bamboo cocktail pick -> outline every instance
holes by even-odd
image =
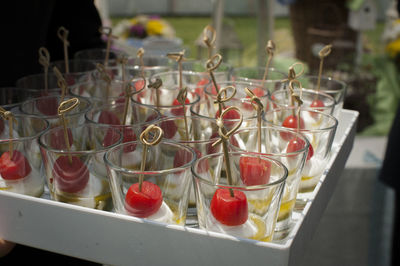
[[[212,26],[208,25],[204,28],[203,33],[203,41],[207,47],[208,49],[208,59],[211,59],[212,57],[212,53],[214,46],[214,45],[216,38],[216,32],[214,28]]]
[[[183,69],[182,66],[182,62],[185,61],[184,54],[185,54],[185,50],[180,51],[182,52],[172,53],[168,53],[167,56],[168,57],[171,59],[175,60],[178,64],[179,74],[179,90],[181,90],[183,85],[182,82],[182,73]]]
[[[117,59],[117,64],[118,62],[121,66],[122,78],[122,82],[124,83],[126,79],[126,66],[128,62],[128,58],[124,55],[123,55]]]
[[[159,105],[160,101],[159,97],[159,93],[158,89],[162,86],[162,80],[160,78],[156,78],[155,81],[149,83],[148,88],[152,88],[156,89],[156,105],[157,109],[159,109]]]
[[[331,52],[332,45],[330,44],[322,48],[319,53],[320,62],[319,69],[317,85],[317,89],[315,90],[319,91],[320,89],[320,84],[322,73],[323,68],[323,64],[324,58],[328,56]]]
[[[118,37],[114,35],[112,35],[112,28],[108,27],[100,27],[99,30],[100,34],[103,34],[107,36],[106,54],[104,62],[104,66],[107,67],[108,65],[110,51],[112,38],[113,39],[118,39]]]
[[[294,79],[289,82],[289,86],[292,100],[296,102],[298,108],[296,109],[297,115],[297,132],[300,128],[300,121],[301,123],[300,113],[301,105],[303,104],[302,97],[302,89],[301,91],[302,86],[299,80]],[[297,84],[300,90],[299,89],[300,93],[298,96],[295,92],[294,94],[294,89],[293,85],[296,84]],[[295,112],[295,111],[296,110],[292,111]],[[296,116],[295,114],[294,116]]]
[[[218,92],[215,102],[213,103],[218,104],[219,116],[220,118],[222,114],[222,112],[225,108],[224,106],[224,102],[226,102],[233,98],[235,96],[236,92],[236,87],[232,86],[228,86],[223,88]],[[228,92],[229,90],[232,91],[232,94],[228,96]]]
[[[53,70],[58,80],[57,83],[59,87],[60,87],[62,91],[60,99],[60,102],[64,101],[64,99],[66,95],[68,88],[67,82],[65,80],[63,76],[60,71],[59,71],[57,67],[53,67]]]
[[[262,117],[261,115],[264,107],[260,100],[251,90],[246,87],[245,90],[246,93],[250,98],[251,103],[254,109],[256,110],[257,114],[257,134],[258,152],[260,153],[262,152],[261,147],[261,121]],[[267,146],[268,148],[268,143]]]
[[[228,184],[231,185],[233,184],[232,179],[232,174],[230,165],[230,161],[228,149],[228,145],[229,137],[239,129],[243,121],[243,116],[241,112],[240,113],[240,109],[235,106],[230,106],[222,112],[221,116],[217,119],[218,131],[220,137],[217,141],[212,144],[212,148],[220,143],[222,143],[226,172],[227,176]],[[223,116],[231,110],[235,110],[239,113],[240,117],[239,121],[228,133],[224,126],[223,117]],[[232,188],[229,189],[231,197],[234,197],[234,194]]]
[[[144,67],[144,62],[143,58],[145,51],[143,48],[139,48],[137,52],[137,56],[139,59],[140,66],[141,72],[141,76],[144,77],[145,77],[144,69],[145,65]]]
[[[268,75],[269,68],[276,48],[275,43],[271,40],[269,40],[266,45],[265,49],[268,55],[268,58],[265,67],[265,69],[262,82],[261,85],[261,87],[263,87]]]
[[[70,45],[68,40],[68,36],[69,32],[65,27],[62,26],[58,29],[57,34],[58,36],[63,43],[64,52],[65,70],[66,73],[69,73],[69,69],[68,54],[68,46]]]
[[[185,108],[185,105],[187,97],[187,87],[180,89],[179,93],[177,97],[178,102],[182,105],[183,111],[184,121],[185,125],[186,139],[188,142],[190,138],[189,136],[189,133],[187,120]]]
[[[141,133],[140,137],[140,141],[143,145],[143,150],[140,171],[143,172],[145,171],[145,167],[147,158],[147,152],[148,146],[152,146],[156,145],[162,140],[163,136],[163,130],[159,127],[154,125],[150,125]],[[140,174],[139,179],[139,191],[141,191],[143,180],[144,178],[144,174]],[[153,137],[150,141],[150,133],[152,133],[153,131]]]
[[[218,93],[219,93],[219,89],[214,75],[213,72],[215,70],[219,67],[222,62],[222,57],[220,54],[216,54],[210,58],[206,63],[206,68],[209,73],[209,74],[217,92]]]
[[[48,51],[45,47],[40,47],[38,51],[39,55],[39,63],[43,66],[44,70],[44,81],[45,95],[48,95],[48,70],[50,63],[50,55]]]
[[[99,73],[102,80],[107,83],[106,90],[106,100],[108,100],[110,93],[112,79],[111,78],[106,71],[106,70],[105,66],[99,63],[97,65],[96,63],[96,68]]]
[[[65,113],[66,113],[74,109],[80,103],[78,98],[71,98],[71,99],[64,101],[61,102],[58,108],[58,114],[61,118],[62,124],[63,125],[64,137],[68,153],[68,158],[70,163],[72,164],[72,156],[70,152],[70,145],[69,140],[67,127],[67,123],[65,119]]]
[[[134,78],[130,82],[125,85],[125,101],[123,117],[123,125],[131,124],[131,118],[128,119],[128,111],[130,104],[130,99],[133,94],[135,90],[133,89],[132,88],[131,83],[133,82]],[[146,86],[146,80],[143,76],[143,86],[140,90],[144,89]],[[128,122],[130,123],[127,123]]]
[[[10,158],[14,157],[13,156],[13,140],[12,142],[13,136],[13,124],[14,122],[17,123],[17,121],[12,113],[13,112],[8,111],[1,107],[0,108],[0,115],[5,119],[3,120],[8,120],[9,126],[9,140],[10,138],[9,145],[9,150]]]

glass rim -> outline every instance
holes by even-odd
[[[330,76],[326,76],[322,75],[321,78],[321,80],[330,81],[337,83],[341,85],[341,89],[339,89],[341,92],[341,90],[345,90],[347,87],[348,86],[347,83],[341,80],[334,78]],[[297,78],[300,82],[303,79],[311,78],[312,79],[318,79],[318,76],[316,75],[305,74]],[[332,89],[329,90],[323,89],[323,91],[330,91],[334,92],[337,91],[339,90]]]
[[[284,126],[274,124],[266,119],[267,114],[272,113],[286,109],[295,109],[298,107],[294,107],[288,106],[290,107],[279,107],[272,110],[270,110],[266,112],[262,115],[262,120],[268,124],[269,125],[273,127],[281,128],[295,131],[299,131],[302,133],[319,133],[317,132],[336,130],[338,125],[338,121],[333,115],[322,112],[308,108],[300,108],[301,113],[302,112],[309,112],[316,113],[320,115],[325,116],[329,119],[333,121],[333,125],[332,125],[328,127],[312,129],[304,129],[292,128],[294,129],[283,127]]]
[[[162,140],[158,145],[162,144],[182,148],[191,153],[192,155],[192,160],[183,165],[179,167],[170,168],[161,170],[152,170],[146,171],[134,170],[123,167],[115,164],[109,158],[111,154],[119,149],[123,149],[123,147],[128,146],[133,144],[140,145],[145,145],[139,141],[131,141],[118,144],[107,150],[104,156],[104,160],[106,165],[114,170],[119,172],[123,172],[130,175],[138,175],[142,174],[146,176],[151,175],[163,175],[172,173],[179,172],[186,169],[190,169],[192,164],[196,161],[197,157],[195,151],[191,148],[183,144],[173,141],[166,140]]]
[[[138,104],[145,106],[162,109],[169,109],[180,108],[182,107],[181,103],[180,105],[160,105],[158,106],[154,104],[148,104],[142,103],[136,100],[132,97],[131,98],[132,102]],[[197,94],[192,94],[195,98],[195,100],[189,103],[185,103],[184,105],[187,109],[188,107],[190,108],[195,104],[200,101],[200,96]],[[172,89],[167,89],[170,90],[174,90]],[[164,88],[166,88],[165,86]]]
[[[274,130],[285,131],[289,133],[297,134],[296,138],[301,138],[306,143],[305,147],[296,151],[288,153],[267,153],[254,151],[250,151],[242,149],[233,145],[233,144],[229,143],[229,146],[234,146],[237,151],[241,151],[267,156],[271,155],[272,156],[289,157],[303,153],[307,151],[309,147],[310,143],[308,139],[302,134],[301,133],[294,130],[290,130],[289,128],[281,127],[276,127],[270,125],[266,126],[263,126],[260,128],[265,129],[270,129]],[[241,128],[236,131],[231,137],[235,136],[237,134],[244,133],[242,132],[249,131],[258,130],[258,128],[256,127],[248,127],[244,128]]]
[[[93,124],[90,123],[86,124],[80,124],[76,126],[73,126],[74,129],[78,128],[82,128],[86,127],[91,128],[95,127],[98,128],[102,128],[105,130],[110,130],[110,129],[116,133],[120,136],[118,140],[114,143],[106,147],[102,147],[101,149],[83,150],[72,150],[68,151],[67,149],[59,149],[53,148],[50,146],[44,143],[43,139],[49,134],[54,131],[59,130],[64,130],[63,126],[59,126],[48,129],[47,131],[40,135],[38,140],[39,144],[40,147],[44,149],[48,152],[51,152],[64,155],[68,155],[69,154],[74,155],[78,154],[79,155],[87,155],[99,153],[104,152],[113,147],[121,143],[123,137],[121,132],[117,129],[110,126],[105,125],[101,124]],[[73,128],[71,127],[67,127],[67,129]]]
[[[28,99],[22,102],[20,106],[20,109],[23,114],[27,115],[31,115],[47,119],[55,119],[59,117],[59,115],[58,114],[54,115],[34,114],[24,111],[23,106],[28,104],[31,103],[38,102],[36,101],[51,98],[61,98],[61,95],[51,95],[47,96]],[[78,98],[81,104],[82,100],[86,105],[84,109],[80,111],[72,113],[69,113],[65,114],[65,117],[71,117],[78,116],[84,114],[88,111],[89,111],[92,105],[91,104],[90,100],[84,97],[79,96],[67,95],[63,98],[65,99]]]
[[[231,151],[227,153],[230,155],[235,155],[260,158],[266,159],[273,162],[283,169],[283,176],[279,178],[273,182],[267,184],[248,186],[244,186],[246,185],[241,186],[225,184],[215,184],[203,178],[196,173],[195,168],[201,160],[207,159],[211,157],[224,156],[224,153],[216,153],[205,155],[197,159],[191,167],[191,172],[192,170],[193,177],[197,179],[203,183],[213,187],[224,188],[229,188],[245,190],[251,191],[252,190],[260,190],[265,189],[269,187],[275,186],[285,182],[288,176],[288,170],[286,166],[278,160],[264,155],[258,154],[238,152],[231,152]]]
[[[79,71],[73,72],[71,71],[68,73],[60,71],[63,76],[67,75],[71,75],[72,76],[88,74],[96,70],[96,66],[93,62],[93,60],[87,59],[69,58],[68,61],[69,65],[70,64],[74,62],[81,62],[86,63],[93,66],[93,69],[83,71]],[[57,65],[65,64],[65,60],[54,60],[56,61],[51,61],[50,64],[49,69],[52,69]]]
[[[37,119],[44,122],[45,128],[42,130],[31,136],[20,137],[16,138],[5,138],[0,139],[0,142],[21,141],[20,142],[38,138],[40,137],[40,135],[46,132],[50,129],[50,124],[45,118],[33,115],[27,114],[13,114],[14,118],[24,118]],[[7,121],[3,119],[5,122]]]
[[[207,102],[209,101],[205,99],[201,99],[190,107],[190,111],[192,115],[204,118],[212,119],[216,119],[215,117],[211,117],[203,115],[200,114],[194,111],[193,109],[197,103],[198,104],[205,102]],[[243,122],[252,121],[250,120],[257,119],[257,114],[254,114],[254,116],[251,116],[247,117],[243,116]],[[229,122],[235,122],[240,120],[238,119],[228,119],[224,118],[223,120]],[[234,100],[243,103],[240,98],[231,98]],[[227,101],[228,102],[231,100]],[[250,101],[250,98],[249,99]]]
[[[308,89],[303,87],[302,86],[301,91],[304,92],[312,94],[315,93],[315,95],[320,95],[328,99],[333,103],[326,105],[328,106],[320,107],[314,107],[317,109],[328,110],[336,105],[336,100],[330,95],[325,92],[327,91],[317,91],[312,89]],[[281,106],[286,106],[286,105],[275,100],[272,100],[272,97],[278,93],[284,93],[282,92],[288,93],[288,90],[284,89],[280,89],[272,92],[269,99],[271,102]],[[301,90],[297,88],[292,91],[296,92],[298,92]],[[310,107],[310,109],[314,109],[312,108]]]
[[[215,137],[207,140],[175,140],[176,142],[184,144],[205,144],[215,142],[220,137]],[[183,120],[185,119],[184,116],[176,116],[170,117],[172,116],[165,116],[167,117],[162,117],[153,123],[157,124],[160,123],[167,121],[176,120]],[[188,116],[185,118],[195,120],[199,119],[202,120],[206,120],[211,123],[215,123],[216,126],[216,124],[215,120],[212,119],[207,117],[193,116]]]
[[[88,115],[93,115],[98,112],[104,111],[105,110],[109,110],[108,107],[117,107],[119,106],[124,107],[126,103],[105,104],[101,106],[95,107],[93,107],[85,113],[85,121],[96,124],[114,126],[112,127],[120,128],[142,126],[150,123],[153,122],[159,121],[161,114],[157,109],[151,106],[147,106],[143,104],[135,102],[131,102],[130,105],[133,106],[138,106],[141,108],[143,107],[149,109],[156,112],[154,113],[157,114],[157,118],[154,119],[149,121],[145,121],[129,125],[114,125],[101,123],[97,122],[92,119],[89,118]]]
[[[249,87],[247,86],[256,87],[261,87],[261,81],[259,82],[255,82],[244,80],[239,80],[235,81],[231,80],[226,80],[218,82],[218,85],[222,88],[226,86],[234,86],[236,90],[236,83],[237,85],[241,85],[244,87]],[[210,83],[205,86],[204,91],[206,94],[213,98],[213,99],[217,97],[217,95],[212,94],[209,90],[209,88],[213,88],[211,87],[215,85],[212,83]],[[269,97],[270,93],[268,89],[264,86],[262,86],[262,89],[267,92],[266,94],[258,98],[265,98]],[[235,93],[235,97],[234,95],[233,99],[241,99],[243,98],[238,98]],[[225,84],[225,86],[223,86],[220,84]]]

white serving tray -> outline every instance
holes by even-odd
[[[267,243],[244,239],[239,239],[218,233],[214,233],[194,228],[166,225],[120,214],[86,208],[53,201],[42,198],[36,198],[4,191],[0,191],[0,237],[10,241],[62,254],[105,264],[118,265],[234,265],[296,265],[301,258],[315,230],[338,181],[352,148],[355,136],[358,111],[343,110],[340,117],[331,158],[325,172],[313,193],[314,200],[308,203],[303,211],[294,215],[294,221],[289,234],[285,239],[279,242]]]

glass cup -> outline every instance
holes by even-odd
[[[131,65],[127,64],[123,71],[122,65],[112,66],[106,68],[106,71],[112,80],[123,80],[125,77],[125,80],[129,80],[133,78],[140,78],[143,74],[146,79],[146,84],[149,84],[150,77],[158,73],[166,72],[171,70],[171,66],[146,66],[142,68],[137,65]],[[96,80],[103,80],[97,69],[93,74],[93,78]]]
[[[265,71],[265,67],[236,67],[231,70],[230,75],[230,79],[233,81],[244,81],[256,83],[262,83],[264,76]],[[274,68],[269,68],[268,71],[267,78],[265,82],[270,81],[279,81],[283,80],[287,78],[286,74]]]
[[[40,134],[46,131],[49,125],[47,121],[38,117],[26,115],[14,114],[15,121],[12,130],[12,139],[10,134],[9,121],[0,116],[0,190],[8,191],[37,197],[41,197],[44,192],[44,186],[45,182],[42,170],[42,160],[39,147],[37,140]]]
[[[118,145],[106,152],[105,160],[109,175],[114,204],[116,212],[163,223],[185,226],[190,187],[192,182],[190,168],[196,158],[196,154],[191,148],[181,144],[162,140],[161,142],[154,146],[147,146],[138,141],[129,142]],[[140,193],[139,180],[142,174],[143,180],[142,187],[151,189],[154,193],[153,201],[147,203],[143,201],[143,205],[140,205],[140,198],[133,196]],[[143,151],[146,147],[147,153],[144,171],[140,171]],[[134,145],[134,152],[126,153],[125,149],[130,149]],[[180,160],[174,160],[176,154],[180,154]]]
[[[106,151],[111,148],[120,143],[122,139],[121,134],[118,130],[107,125],[91,124],[85,124],[77,126],[68,127],[68,138],[70,146],[68,150],[65,139],[63,127],[52,128],[40,136],[39,141],[45,168],[46,178],[51,198],[54,200],[95,209],[108,210],[112,210],[112,204],[110,188],[106,169],[103,158]]]
[[[257,112],[253,108],[250,102],[250,99],[244,99],[246,98],[239,99],[233,98],[223,103],[226,109],[231,106],[235,106],[242,110],[243,117],[243,121],[240,128],[243,128],[257,125]],[[218,104],[210,103],[213,101],[205,100],[201,100],[191,106],[191,109],[190,109],[192,116],[196,116],[211,119],[217,119],[219,116],[219,110]],[[223,120],[225,126],[228,131],[232,129],[236,124],[239,120],[240,115],[238,114],[236,110],[232,110],[225,115]],[[248,107],[243,109],[243,106]]]
[[[25,92],[23,91],[25,90],[14,87],[0,87],[0,106],[4,109],[8,111],[10,111],[14,114],[16,114],[21,113],[20,109],[20,105],[21,103],[24,99],[24,95],[21,95]]]
[[[38,116],[43,118],[47,120],[50,124],[51,128],[56,126],[61,125],[61,120],[58,114],[58,107],[60,103],[61,97],[59,96],[48,96],[30,99],[29,99],[21,103],[21,112],[25,114]],[[74,125],[83,124],[85,121],[84,114],[91,109],[91,105],[90,101],[84,98],[80,97],[75,97],[78,98],[80,103],[72,110],[64,115],[69,125]],[[65,101],[74,97],[69,96],[65,96],[64,99]]]
[[[339,119],[339,115],[343,107],[345,97],[347,88],[347,84],[345,82],[325,76],[322,76],[320,82],[320,90],[325,93],[333,97],[335,101],[335,106],[332,114],[335,118]],[[297,78],[305,88],[316,90],[318,82],[318,76],[304,75]]]
[[[228,184],[226,176],[221,175],[221,170],[224,159],[223,153],[218,153],[205,156],[197,160],[192,166],[192,170],[196,192],[198,219],[200,228],[210,231],[228,234],[235,237],[252,239],[262,241],[272,241],[279,208],[287,176],[287,169],[283,164],[276,160],[264,156],[240,152],[229,152],[230,161],[232,176],[232,185]],[[258,167],[255,169],[250,168],[250,162],[259,162],[267,167]],[[257,185],[246,185],[250,179],[259,179]],[[203,166],[209,164],[208,170]]]
[[[53,71],[53,67],[57,67],[59,71],[63,74],[68,86],[74,85],[75,83],[89,81],[92,77],[92,72],[96,69],[96,65],[93,61],[89,60],[77,59],[69,59],[68,62],[69,69],[69,73],[67,73],[66,68],[65,61],[63,60],[50,62],[49,71]]]
[[[40,97],[52,95],[61,95],[61,90],[58,85],[58,81],[57,76],[53,73],[49,71],[47,78],[48,89],[46,93],[45,88],[45,74],[41,73],[42,74],[35,74],[26,76],[19,78],[16,82],[16,87],[19,91],[18,96],[21,102],[27,99]]]
[[[191,116],[190,107],[197,103],[200,97],[196,93],[192,93],[188,92],[184,108],[181,104],[177,99],[180,92],[179,86],[162,86],[158,89],[152,88],[147,88],[141,92],[136,94],[132,96],[132,102],[155,108],[160,112],[162,116],[172,117],[177,116],[184,116],[182,115]]]
[[[147,125],[152,124],[159,120],[161,114],[154,108],[150,107],[131,103],[129,110],[127,113],[127,118],[124,126],[123,122],[123,118],[125,103],[118,103],[116,104],[110,104],[96,107],[90,110],[85,114],[85,118],[87,122],[92,123],[107,125],[109,125],[117,129],[122,132],[123,138],[123,143],[130,141],[136,140],[146,126]]]
[[[88,60],[92,61],[96,64],[98,63],[103,64],[105,63],[105,59],[107,54],[107,49],[97,48],[92,48],[94,49],[89,49],[81,50],[79,51],[74,54],[74,59],[84,60]],[[116,66],[117,64],[117,59],[127,54],[121,51],[114,50],[110,49],[109,54],[108,66]]]
[[[299,111],[300,117],[300,129],[296,127],[292,129],[299,132],[302,134],[308,139],[310,146],[304,168],[303,167],[302,175],[295,208],[301,209],[308,201],[312,199],[312,192],[319,181],[326,168],[331,153],[331,149],[338,123],[337,119],[331,115],[313,110],[309,109],[302,109]],[[294,120],[297,121],[297,108],[289,107],[285,108],[278,108],[265,113],[264,119],[268,124],[272,124],[278,126],[288,126],[287,122],[289,118],[295,116]]]
[[[182,69],[185,71],[192,71],[197,72],[208,73],[207,66],[206,68],[207,60],[188,59],[182,62]],[[225,73],[225,75],[228,75],[232,68],[231,64],[229,64],[225,62],[221,62],[221,63],[218,67],[214,72],[214,75],[222,75],[219,73]],[[176,62],[174,68],[176,70],[177,70],[179,66]]]
[[[86,98],[91,101],[93,106],[100,106],[106,104],[120,103],[124,103],[126,98],[126,86],[129,86],[130,95],[135,95],[133,94],[139,93],[145,88],[143,78],[138,79],[130,80],[124,82],[121,80],[114,79],[109,82],[99,79],[81,83],[77,83],[70,87],[70,91],[71,95],[76,96],[80,96]]]
[[[245,128],[238,131],[231,136],[229,146],[232,151],[252,153],[270,157],[283,163],[288,170],[288,175],[286,182],[282,200],[280,206],[275,231],[283,231],[289,229],[293,210],[295,205],[298,190],[300,184],[302,171],[305,163],[309,147],[309,143],[306,137],[299,133],[292,130],[279,127],[267,126],[263,125],[260,130],[260,147],[258,137],[258,127]]]
[[[200,97],[202,100],[205,96],[204,92],[204,88],[210,84],[211,80],[210,76],[208,72],[198,72],[190,71],[184,70],[186,71],[182,71],[182,86],[187,88],[189,92],[193,93],[197,93]],[[152,75],[152,80],[159,78],[162,82],[162,86],[171,87],[175,87],[179,85],[179,81],[180,77],[179,71],[171,71],[167,72],[164,72]],[[217,72],[214,74],[216,81],[222,81],[227,80],[228,72]]]
[[[221,152],[221,145],[213,147],[211,145],[219,139],[218,128],[216,120],[203,117],[198,117],[192,116],[186,117],[186,122],[184,117],[182,115],[177,117],[165,117],[154,123],[162,129],[163,129],[165,139],[172,140],[192,148],[196,153],[198,159],[205,155],[214,153]],[[197,218],[196,202],[193,188],[190,189],[189,206],[186,223],[187,226],[194,226],[198,225]],[[181,154],[176,154],[174,160],[178,160],[180,155]],[[186,133],[186,123],[187,123],[189,138]]]
[[[294,89],[294,93],[300,96],[301,100],[303,101],[302,106],[303,107],[312,109],[329,114],[332,114],[335,107],[335,101],[333,97],[321,91],[317,91],[304,88],[300,90],[298,89]],[[280,107],[287,107],[292,105],[292,100],[290,96],[290,91],[287,89],[283,90],[276,90],[271,93],[271,103],[273,108]]]
[[[241,81],[224,81],[218,83],[219,89],[231,86],[235,88],[236,92],[233,98],[242,102],[240,108],[243,114],[248,113],[254,113],[254,108],[251,103],[250,98],[245,92],[245,88],[250,89],[260,100],[264,107],[267,107],[269,103],[269,90],[265,87],[261,87],[261,83],[256,83]],[[210,83],[205,89],[205,93],[206,97],[210,102],[210,106],[214,105],[215,107],[215,102],[217,98],[217,91],[215,88],[214,84]],[[227,94],[229,95],[232,93],[228,90]]]

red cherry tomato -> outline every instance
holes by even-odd
[[[210,81],[206,78],[204,78],[200,80],[197,84],[195,91],[195,93],[199,95],[201,99],[203,96],[204,98],[204,86],[208,84],[209,82]]]
[[[255,96],[259,97],[259,98],[264,96],[265,94],[264,90],[263,90],[260,88],[257,87],[253,90],[252,91],[255,95]],[[249,111],[253,110],[254,109],[251,103],[252,102],[243,102],[243,108]],[[250,98],[247,94],[246,98]]]
[[[124,127],[122,131],[123,136],[123,140],[122,142],[124,143],[132,141],[136,141],[137,139],[136,135],[133,130],[132,128]],[[133,152],[136,148],[137,144],[130,144],[124,146],[124,152]]]
[[[232,197],[230,193],[229,189],[217,189],[211,201],[211,212],[217,221],[225,225],[232,226],[237,226],[242,224],[246,222],[248,218],[248,208],[246,195],[241,191],[233,190],[234,196]]]
[[[233,109],[230,110],[226,113],[225,114],[223,118],[225,120],[233,120],[238,119],[236,120],[240,119],[240,115],[237,110]],[[219,118],[220,116],[219,109],[218,111],[217,109],[216,116],[214,117]],[[224,110],[228,108],[229,107],[225,107]]]
[[[297,138],[293,138],[289,143],[286,150],[288,154],[289,153],[295,152],[304,148],[305,146],[305,142],[301,139]],[[312,145],[310,143],[306,160],[308,160],[312,157],[314,152],[313,149]]]
[[[141,191],[139,191],[139,183],[132,184],[127,192],[125,199],[125,207],[127,212],[132,215],[136,217],[144,218],[156,213],[161,206],[163,200],[162,193],[161,189],[157,185],[147,181],[143,181]]]
[[[99,116],[98,122],[104,124],[115,125],[119,125],[121,124],[120,120],[117,115],[112,112],[107,110],[102,110]]]
[[[48,98],[38,99],[36,104],[36,108],[43,114],[49,116],[54,116],[58,114],[58,105],[57,98],[55,97],[52,97]]]
[[[16,150],[14,150],[12,156],[12,158],[10,158],[10,153],[7,151],[2,154],[0,158],[0,173],[2,178],[6,180],[15,180],[23,178],[30,174],[31,170],[31,169],[30,165],[28,161],[22,153]]]
[[[180,116],[184,115],[184,110],[181,103],[176,99],[173,102],[173,106],[178,106],[180,107],[173,108],[171,111],[172,114],[176,116]],[[190,102],[188,98],[185,99],[185,104],[190,104]],[[186,110],[186,107],[185,108]]]
[[[169,139],[173,138],[178,130],[178,128],[174,121],[172,120],[168,120],[160,123],[160,127],[164,132],[164,138]]]
[[[298,119],[296,116],[290,115],[283,121],[282,126],[288,128],[296,129],[298,126]],[[292,134],[291,133],[281,132],[280,134],[283,139],[286,140],[290,140],[292,136]],[[301,117],[300,119],[300,129],[304,129],[305,125],[304,121]]]
[[[271,164],[269,161],[254,157],[248,157],[242,156],[244,157],[240,157],[239,164],[240,162],[240,170],[241,178],[244,184],[248,186],[259,185],[267,184],[269,182],[271,171]]]
[[[67,146],[65,140],[64,133],[64,129],[62,128],[57,128],[59,129],[54,129],[50,136],[50,146],[55,149],[61,150],[66,148]],[[73,143],[73,139],[72,132],[70,128],[67,128],[67,133],[69,142],[69,146],[71,147]]]
[[[103,147],[108,147],[117,142],[119,138],[119,136],[116,131],[111,128],[109,128],[106,133],[104,137],[103,144],[102,142]]]
[[[56,182],[57,186],[61,191],[69,193],[74,193],[83,190],[86,186],[89,180],[89,171],[85,164],[76,156],[71,156],[72,162],[69,161],[69,156],[61,156],[54,162],[53,171],[53,175]]]
[[[310,107],[314,108],[319,107],[325,107],[325,105],[322,100],[315,100],[311,103]]]

